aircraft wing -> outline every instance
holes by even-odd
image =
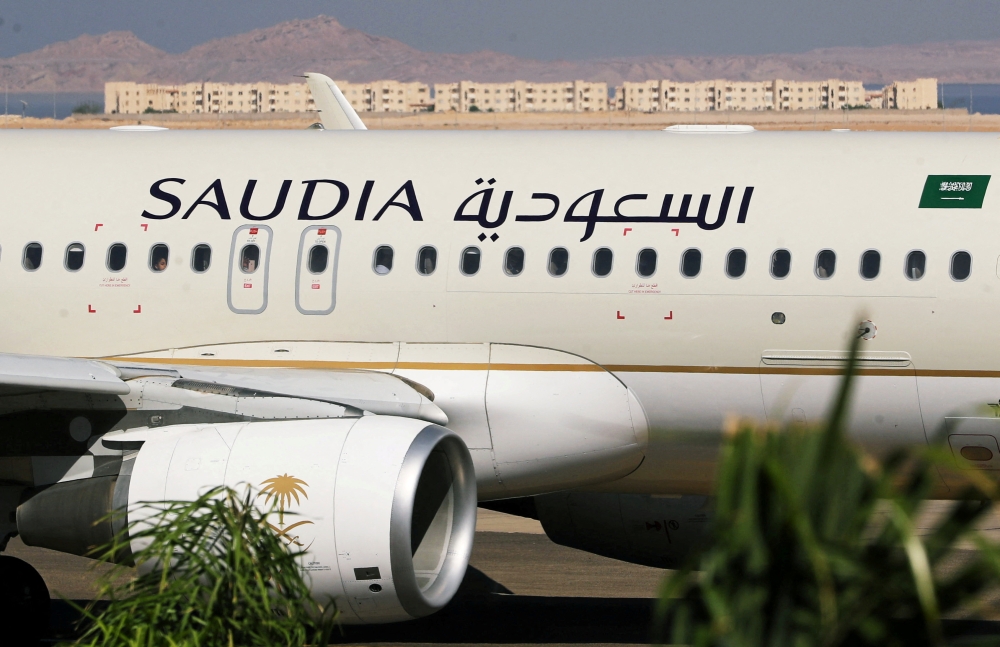
[[[324,129],[331,130],[368,130],[360,118],[333,80],[323,74],[315,73],[306,73],[305,75]]]
[[[95,360],[8,354],[0,354],[0,387],[14,387],[77,392],[112,395],[124,395],[129,393],[130,387],[121,378],[120,371],[109,365]]]

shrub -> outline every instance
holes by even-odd
[[[102,611],[99,603],[92,603],[83,610],[82,633],[76,645],[116,647],[279,645],[301,647],[304,643],[326,645],[337,618],[334,603],[324,606],[314,601],[299,569],[299,553],[291,551],[266,523],[270,513],[255,508],[249,488],[244,496],[229,488],[218,488],[191,502],[171,502],[145,505],[137,514],[143,519],[130,525],[133,540],[147,544],[133,556],[136,563],[149,565],[133,580],[120,564],[99,580],[99,597],[111,600]],[[124,531],[98,554],[101,560],[113,563],[127,550],[128,532]]]

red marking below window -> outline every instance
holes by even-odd
[[[148,223],[141,223],[141,225],[140,225],[143,229],[144,231],[148,231]]]
[[[672,309],[669,314],[669,315],[664,317],[665,320],[672,320],[673,318]]]
[[[98,231],[99,228],[103,226],[103,223],[97,223],[99,224],[95,224],[95,232]]]
[[[92,306],[91,304],[88,304],[88,313],[96,313],[96,311]]]
[[[315,283],[311,285],[311,289],[320,289],[320,284],[316,283]]]
[[[628,232],[632,231],[632,228],[630,227],[626,227],[623,232],[623,236],[626,236]]]
[[[133,313],[141,313],[141,304],[137,306],[137,309],[133,310]]]
[[[251,283],[244,283],[243,286],[245,289],[249,289],[253,287],[253,284]]]
[[[674,233],[675,237],[679,236],[679,233],[680,229],[675,228],[670,230]]]
[[[327,231],[327,229],[323,228],[319,229],[318,230],[318,235],[326,235]]]
[[[622,312],[618,311],[617,312],[617,319],[620,320],[624,320],[625,318],[625,316],[620,313]]]
[[[249,232],[251,235],[255,235],[258,234],[258,228],[254,227],[256,228],[250,228]]]

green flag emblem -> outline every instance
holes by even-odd
[[[981,209],[991,175],[929,175],[925,183],[918,208],[943,209]]]

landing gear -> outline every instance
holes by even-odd
[[[49,621],[49,593],[45,582],[36,570],[24,561],[10,556],[0,555],[0,634],[2,643],[14,646],[35,645],[46,635]]]

